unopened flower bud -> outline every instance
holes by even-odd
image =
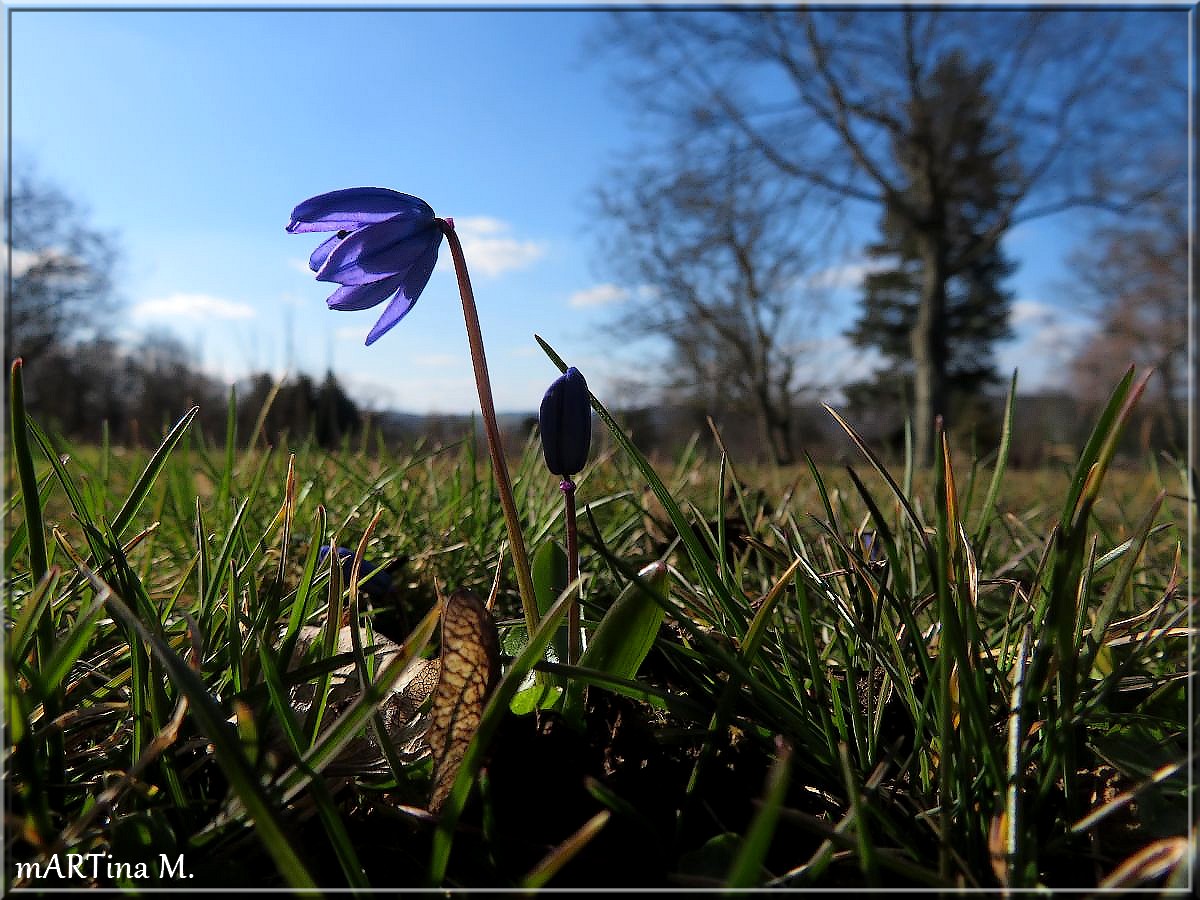
[[[591,412],[588,387],[582,374],[572,366],[549,387],[541,403],[539,421],[543,451],[546,463],[551,472],[566,479],[582,470],[586,462],[590,446]]]

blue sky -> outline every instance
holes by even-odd
[[[331,364],[361,403],[418,412],[468,412],[478,406],[448,251],[414,311],[371,349],[362,345],[378,311],[336,314],[324,306],[329,287],[314,281],[304,264],[317,239],[283,232],[292,207],[305,197],[342,187],[377,184],[416,194],[458,223],[475,285],[499,410],[533,410],[556,371],[532,341],[535,330],[584,371],[601,397],[610,378],[638,368],[652,345],[615,343],[598,325],[612,317],[617,293],[604,279],[588,214],[590,191],[642,137],[614,79],[615,58],[590,59],[585,40],[603,14],[576,11],[447,11],[13,11],[11,111],[14,164],[27,161],[86,205],[94,225],[117,232],[122,248],[120,333],[131,341],[147,331],[170,329],[198,353],[204,366],[229,381],[255,370],[323,372]],[[1026,390],[1056,381],[1064,349],[1088,324],[1054,299],[1070,276],[1063,263],[1074,231],[1067,216],[1016,229],[1005,246],[1021,266],[1014,280],[1016,340],[1000,349],[1001,364],[1020,367]],[[808,361],[815,368],[862,366],[836,334],[853,315],[852,259],[822,353]]]

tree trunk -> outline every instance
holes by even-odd
[[[944,254],[933,237],[925,237],[922,241],[922,289],[915,322],[910,336],[914,375],[914,406],[913,411],[914,459],[916,466],[927,467],[933,464],[935,420],[938,415],[946,417],[946,362],[947,352],[945,328],[946,284]]]
[[[795,461],[795,455],[792,446],[790,424],[790,409],[780,407],[771,400],[769,385],[759,384],[753,393],[758,406],[758,417],[762,426],[764,438],[773,464],[780,466],[789,465]]]
[[[1167,441],[1170,448],[1177,453],[1186,453],[1186,420],[1178,400],[1177,382],[1174,360],[1168,355],[1160,360],[1157,368],[1160,377],[1166,423]]]

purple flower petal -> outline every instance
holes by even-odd
[[[441,236],[439,231],[438,240],[431,242],[422,256],[418,258],[404,278],[404,292],[416,302],[429,280],[436,264]]]
[[[366,345],[370,345],[403,318],[415,304],[428,282],[436,264],[439,242],[433,242],[402,278],[402,283],[399,291],[379,320],[368,335]]]
[[[324,263],[330,253],[346,235],[339,232],[321,243],[313,252],[310,256],[309,265],[311,271],[317,272]]]
[[[398,290],[405,280],[405,275],[401,274],[370,283],[359,285],[348,285],[340,287],[327,299],[327,304],[330,309],[342,311],[355,311],[368,309],[377,305],[387,299]]]
[[[316,275],[317,280],[349,285],[370,283],[408,270],[433,245],[440,242],[443,233],[434,225],[411,221],[399,216],[371,225],[365,226],[349,235],[332,250]]]
[[[434,217],[433,209],[420,198],[385,188],[361,187],[333,191],[307,199],[294,208],[286,230],[290,233],[321,231],[355,230],[365,225],[381,222],[399,215],[409,218],[428,221]]]
[[[415,298],[410,299],[401,292],[390,303],[383,314],[368,334],[365,343],[367,347],[373,344],[376,340],[393,327],[412,309],[416,302]]]

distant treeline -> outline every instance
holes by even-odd
[[[304,373],[278,382],[268,373],[257,373],[231,386],[203,372],[183,344],[170,336],[154,335],[132,350],[107,337],[52,347],[24,365],[26,404],[32,416],[51,430],[74,441],[98,442],[106,438],[117,445],[148,445],[157,443],[164,432],[192,406],[199,407],[197,425],[209,440],[223,441],[227,431],[230,397],[236,402],[238,440],[243,446],[257,433],[270,444],[289,443],[311,437],[322,447],[337,447],[346,436],[357,434],[363,422],[360,410],[331,372],[319,381]]]
[[[238,443],[294,447],[309,441],[323,448],[337,448],[350,438],[355,446],[408,447],[422,440],[432,447],[462,440],[479,427],[478,418],[468,415],[418,415],[397,411],[365,412],[350,398],[332,371],[319,380],[304,373],[278,381],[268,373],[256,373],[231,386],[203,372],[182,342],[158,334],[132,350],[109,339],[95,339],[52,348],[24,366],[27,407],[41,425],[73,441],[98,442],[105,438],[117,445],[152,446],[192,406],[200,407],[196,425],[210,442],[224,442],[231,396],[236,404]],[[694,440],[697,451],[716,459],[720,451],[709,424],[710,416],[734,462],[757,463],[770,459],[756,414],[750,410],[712,411],[675,405],[616,410],[619,418],[643,451],[659,458],[673,458]],[[1075,457],[1099,411],[1099,404],[1063,392],[1017,396],[1011,456],[1013,465],[1032,466]],[[834,404],[873,447],[893,460],[904,454],[905,409],[891,402],[871,405],[856,397],[857,402]],[[968,409],[958,410],[949,430],[956,445],[984,456],[999,444],[1005,398],[998,393],[978,396]],[[848,459],[854,450],[834,419],[821,407],[809,404],[794,409],[795,446],[818,460]],[[1127,457],[1142,459],[1147,451],[1181,452],[1169,445],[1164,413],[1153,399],[1146,398],[1125,434],[1122,450]],[[518,452],[537,426],[533,413],[500,416],[509,451]],[[597,447],[607,446],[603,429],[597,427]]]

